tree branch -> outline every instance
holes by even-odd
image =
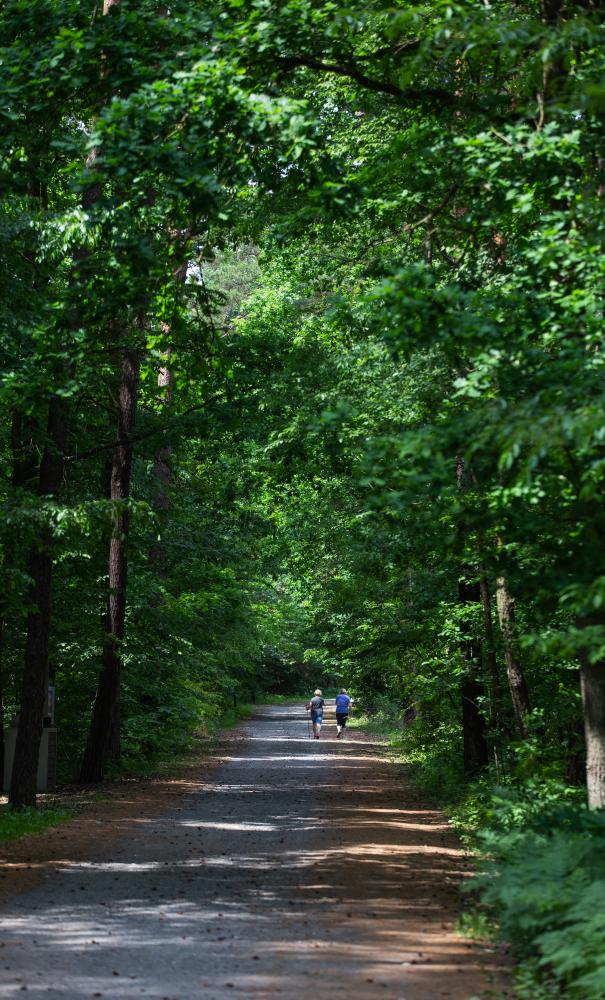
[[[180,413],[175,415],[170,422],[162,426],[151,429],[140,434],[114,440],[66,457],[64,461],[67,463],[84,460],[97,455],[105,451],[126,445],[137,443],[169,430],[182,418],[196,411],[203,409],[209,404],[221,398],[217,393],[203,402],[192,406]]]
[[[429,100],[437,101],[443,104],[451,105],[459,102],[456,96],[448,91],[436,88],[430,88],[419,90],[413,88],[409,89],[403,89],[392,83],[368,76],[351,64],[343,64],[327,63],[309,56],[298,55],[279,59],[280,65],[286,70],[304,67],[343,76],[353,80],[367,89],[391,95],[403,100],[412,101],[417,103]]]
[[[392,56],[396,57],[404,53],[418,49],[420,45],[420,38],[414,38],[394,45],[386,46],[371,53],[364,55],[357,55],[357,62],[367,62],[382,58],[386,56]]]
[[[433,208],[422,218],[413,223],[407,223],[403,225],[403,233],[409,233],[419,227],[432,223],[436,216],[438,216],[444,208],[448,205],[451,198],[455,193],[458,187],[458,184],[453,184],[448,190],[444,198],[437,206]]]

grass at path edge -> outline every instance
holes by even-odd
[[[61,807],[57,808],[51,804],[45,804],[39,808],[29,808],[13,811],[9,809],[7,805],[0,806],[0,841],[14,840],[33,833],[40,833],[47,829],[58,825],[70,819],[74,814],[73,810]]]

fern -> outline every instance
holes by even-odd
[[[565,806],[554,806],[522,818],[528,825],[521,829],[509,827],[515,809],[520,822],[522,810],[506,801],[495,810],[492,828],[480,834],[485,861],[475,883],[482,901],[495,915],[503,935],[510,943],[515,954],[525,962],[519,996],[532,996],[529,979],[537,986],[534,995],[556,995],[574,1000],[601,1000],[605,994],[605,815]]]

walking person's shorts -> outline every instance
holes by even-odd
[[[336,712],[336,720],[337,724],[343,728],[346,726],[348,715],[347,713],[340,713]]]

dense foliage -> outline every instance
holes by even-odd
[[[238,699],[344,678],[367,707],[394,716],[425,776],[456,794],[468,779],[483,782],[479,824],[493,785],[545,787],[578,803],[586,774],[590,807],[605,807],[605,587],[602,518],[605,465],[603,411],[604,27],[593,0],[340,5],[319,0],[220,0],[202,5],[129,0],[7,0],[0,13],[0,78],[5,96],[0,135],[0,302],[3,356],[1,682],[5,718],[21,713],[10,802],[32,805],[47,688],[56,687],[62,774],[97,782],[108,765],[185,747],[192,731]],[[510,939],[525,948],[529,926],[547,972],[574,997],[602,982],[592,916],[602,877],[584,864],[566,827],[553,846],[524,811],[517,835],[492,851],[510,874],[487,890]],[[551,846],[574,882],[552,920],[539,871]],[[576,805],[574,838],[602,840],[602,830]],[[520,906],[516,893],[534,880],[539,901]],[[560,944],[572,925],[577,946],[572,958]]]

